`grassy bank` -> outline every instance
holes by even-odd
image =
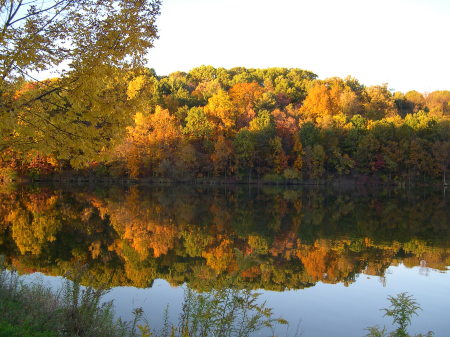
[[[19,337],[32,336],[40,337],[67,336],[138,336],[135,331],[136,325],[129,322],[123,322],[114,318],[113,304],[102,302],[102,297],[106,293],[106,289],[95,289],[88,287],[81,287],[78,282],[65,281],[63,286],[58,292],[40,282],[32,283],[24,283],[15,271],[9,271],[2,268],[0,272],[0,336],[15,336]]]
[[[156,330],[149,326],[140,307],[133,311],[134,319],[128,323],[114,317],[113,303],[101,301],[107,290],[103,288],[82,287],[79,282],[82,270],[70,276],[76,281],[67,280],[58,292],[40,282],[32,283],[24,283],[16,272],[0,267],[0,337],[147,337],[247,337],[255,335],[271,337],[282,336],[300,337],[299,327],[290,331],[288,322],[283,319],[274,317],[272,310],[259,300],[259,294],[249,290],[226,287],[201,293],[186,289],[180,315],[176,325],[169,322],[168,306],[160,311],[164,318],[163,326]],[[387,327],[373,326],[366,328],[365,337],[434,337],[433,331],[422,334],[409,334],[407,330],[414,316],[417,316],[421,308],[412,295],[402,293],[395,296],[389,296],[390,307],[382,309],[385,317],[391,318],[396,329],[388,333]]]
[[[149,326],[141,308],[133,310],[134,320],[126,322],[115,317],[113,303],[101,300],[108,290],[104,288],[96,289],[80,285],[82,270],[67,276],[75,281],[65,280],[61,289],[56,291],[40,282],[24,283],[16,272],[0,267],[0,337],[159,337],[195,337],[199,336],[247,337],[264,328],[273,337],[277,326],[288,324],[282,319],[273,317],[272,310],[258,300],[259,294],[249,290],[232,288],[225,288],[200,294],[187,288],[178,321],[173,325],[168,319],[168,309],[161,308],[161,314],[164,318],[164,325],[158,329],[153,329]]]

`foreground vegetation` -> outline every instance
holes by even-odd
[[[16,272],[6,270],[0,266],[0,336],[11,337],[115,337],[205,337],[209,336],[232,337],[248,337],[258,332],[275,337],[277,326],[289,324],[283,319],[274,317],[272,310],[258,300],[259,294],[246,289],[240,290],[231,285],[203,293],[199,293],[186,288],[178,324],[170,323],[168,317],[168,306],[164,312],[164,324],[158,329],[151,329],[144,318],[143,310],[139,307],[133,311],[134,318],[130,323],[115,319],[112,302],[105,303],[102,298],[107,291],[103,288],[81,287],[79,278],[83,269],[78,269],[74,282],[66,280],[61,290],[57,291],[43,285],[42,281],[33,283],[23,283]],[[368,327],[366,337],[412,337],[407,331],[413,317],[421,308],[412,296],[404,292],[395,296],[389,296],[390,307],[382,309],[387,317],[391,317],[397,328],[388,334],[386,327],[381,328],[377,326]],[[297,337],[301,334],[298,329],[290,334],[288,328],[283,335]],[[433,337],[432,331],[425,334],[418,334],[413,337]]]
[[[410,335],[407,331],[408,326],[411,324],[413,316],[418,316],[418,311],[422,310],[420,306],[416,301],[413,296],[407,293],[401,293],[396,296],[388,296],[390,306],[381,310],[385,312],[384,316],[392,318],[393,324],[397,326],[397,328],[389,333],[385,327],[381,328],[378,326],[374,326],[367,328],[368,333],[365,337],[431,337],[435,335],[431,330],[425,334]]]
[[[42,337],[71,336],[133,336],[134,326],[115,320],[113,316],[112,303],[100,303],[105,291],[101,289],[97,290],[88,287],[83,289],[79,283],[67,281],[61,291],[55,291],[41,283],[35,283],[25,284],[14,271],[6,271],[3,266],[0,271],[0,336],[26,337],[31,336]]]
[[[84,269],[78,269],[73,281],[66,280],[61,290],[55,291],[41,282],[23,283],[16,272],[6,270],[0,266],[0,336],[15,337],[132,337],[203,337],[210,336],[233,337],[247,337],[263,329],[269,329],[273,337],[276,326],[288,324],[284,319],[274,318],[272,310],[258,300],[259,294],[249,290],[240,290],[232,287],[213,290],[207,293],[197,293],[187,287],[178,324],[172,324],[168,319],[168,308],[164,314],[165,320],[163,326],[158,329],[151,329],[146,322],[142,308],[133,310],[134,318],[130,323],[114,318],[113,303],[103,301],[103,297],[108,291],[104,288],[82,287],[79,278]]]

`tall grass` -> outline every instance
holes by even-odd
[[[275,318],[273,314],[272,309],[267,307],[265,302],[260,302],[258,293],[245,289],[230,288],[214,289],[209,292],[199,293],[187,288],[185,292],[185,295],[179,322],[177,327],[172,326],[171,333],[161,337],[175,337],[196,336],[203,337],[210,336],[233,337],[247,337],[258,331],[265,329],[271,332],[270,336],[275,336],[275,328],[281,325],[287,325],[288,322],[280,318]],[[166,334],[169,330],[165,329]]]
[[[71,280],[65,280],[61,290],[55,291],[41,282],[24,283],[15,271],[4,268],[0,257],[0,337],[139,337],[248,337],[264,328],[270,330],[270,336],[274,335],[276,326],[288,324],[283,319],[274,318],[272,310],[259,300],[259,294],[249,290],[230,287],[203,293],[195,292],[188,288],[186,289],[181,313],[178,321],[174,323],[168,321],[168,308],[160,310],[166,319],[161,329],[152,329],[146,322],[142,309],[138,308],[133,311],[134,320],[127,322],[115,318],[113,303],[102,301],[103,297],[108,291],[107,287],[94,288],[81,286],[80,281],[85,270],[80,268],[69,276]]]
[[[87,337],[131,337],[140,336],[136,332],[135,322],[125,322],[114,317],[113,303],[102,301],[103,296],[108,292],[107,288],[82,287],[79,282],[81,274],[73,275],[73,281],[66,280],[60,290],[56,291],[40,282],[24,283],[15,271],[0,267],[0,336],[38,336]]]

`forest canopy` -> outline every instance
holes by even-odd
[[[86,173],[104,176],[185,180],[218,178],[227,180],[280,182],[317,181],[324,178],[356,174],[400,181],[410,181],[416,179],[445,179],[450,153],[450,91],[443,90],[425,94],[414,91],[403,93],[390,91],[387,85],[366,86],[353,77],[321,79],[311,71],[294,68],[255,69],[239,67],[230,69],[201,66],[186,72],[176,72],[166,76],[158,76],[154,70],[145,67],[147,52],[157,37],[156,18],[159,13],[160,2],[156,0],[109,0],[87,1],[60,0],[46,1],[35,0],[27,1],[0,1],[0,15],[3,26],[0,32],[0,180],[8,180],[14,175],[41,175],[68,172]],[[39,81],[32,74],[53,70],[48,79]]]
[[[270,181],[318,180],[326,177],[356,174],[373,175],[404,181],[421,177],[444,178],[449,165],[450,143],[450,91],[437,91],[427,94],[412,91],[405,93],[389,91],[387,85],[365,86],[352,77],[321,80],[312,72],[299,69],[275,68],[262,69],[198,67],[188,72],[176,72],[166,76],[158,76],[153,70],[142,67],[124,71],[115,66],[101,65],[99,73],[77,84],[69,91],[57,91],[17,111],[19,115],[45,117],[49,122],[41,133],[16,118],[12,134],[2,134],[6,150],[2,153],[1,165],[22,172],[50,173],[81,168],[97,174],[133,177],[167,177],[178,180],[218,177],[226,179],[256,179]],[[21,81],[10,97],[11,103],[25,102],[46,90],[46,86],[60,82],[58,78],[43,82]],[[71,111],[81,111],[92,119],[67,120],[68,113],[61,114],[61,105]],[[30,144],[16,144],[12,141],[23,136],[30,140]],[[60,101],[57,106],[46,101]]]

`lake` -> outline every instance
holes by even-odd
[[[86,266],[81,283],[93,285],[109,284],[113,287],[105,299],[114,300],[117,315],[130,320],[133,308],[142,307],[152,327],[162,326],[164,309],[168,306],[168,318],[175,323],[179,315],[187,288],[205,294],[216,289],[230,288],[254,290],[261,294],[257,300],[272,308],[274,315],[290,321],[288,335],[293,335],[297,327],[304,337],[335,336],[365,336],[365,327],[378,325],[393,329],[390,319],[379,309],[389,307],[387,296],[407,292],[415,298],[422,308],[409,329],[411,333],[434,331],[435,336],[450,336],[450,214],[445,190],[425,188],[405,189],[354,187],[314,187],[240,186],[157,185],[153,186],[75,187],[26,187],[0,192],[0,254],[27,279],[40,278],[57,288],[65,275],[78,266]],[[284,326],[277,329],[280,336],[287,335]],[[268,335],[263,330],[258,336]]]

